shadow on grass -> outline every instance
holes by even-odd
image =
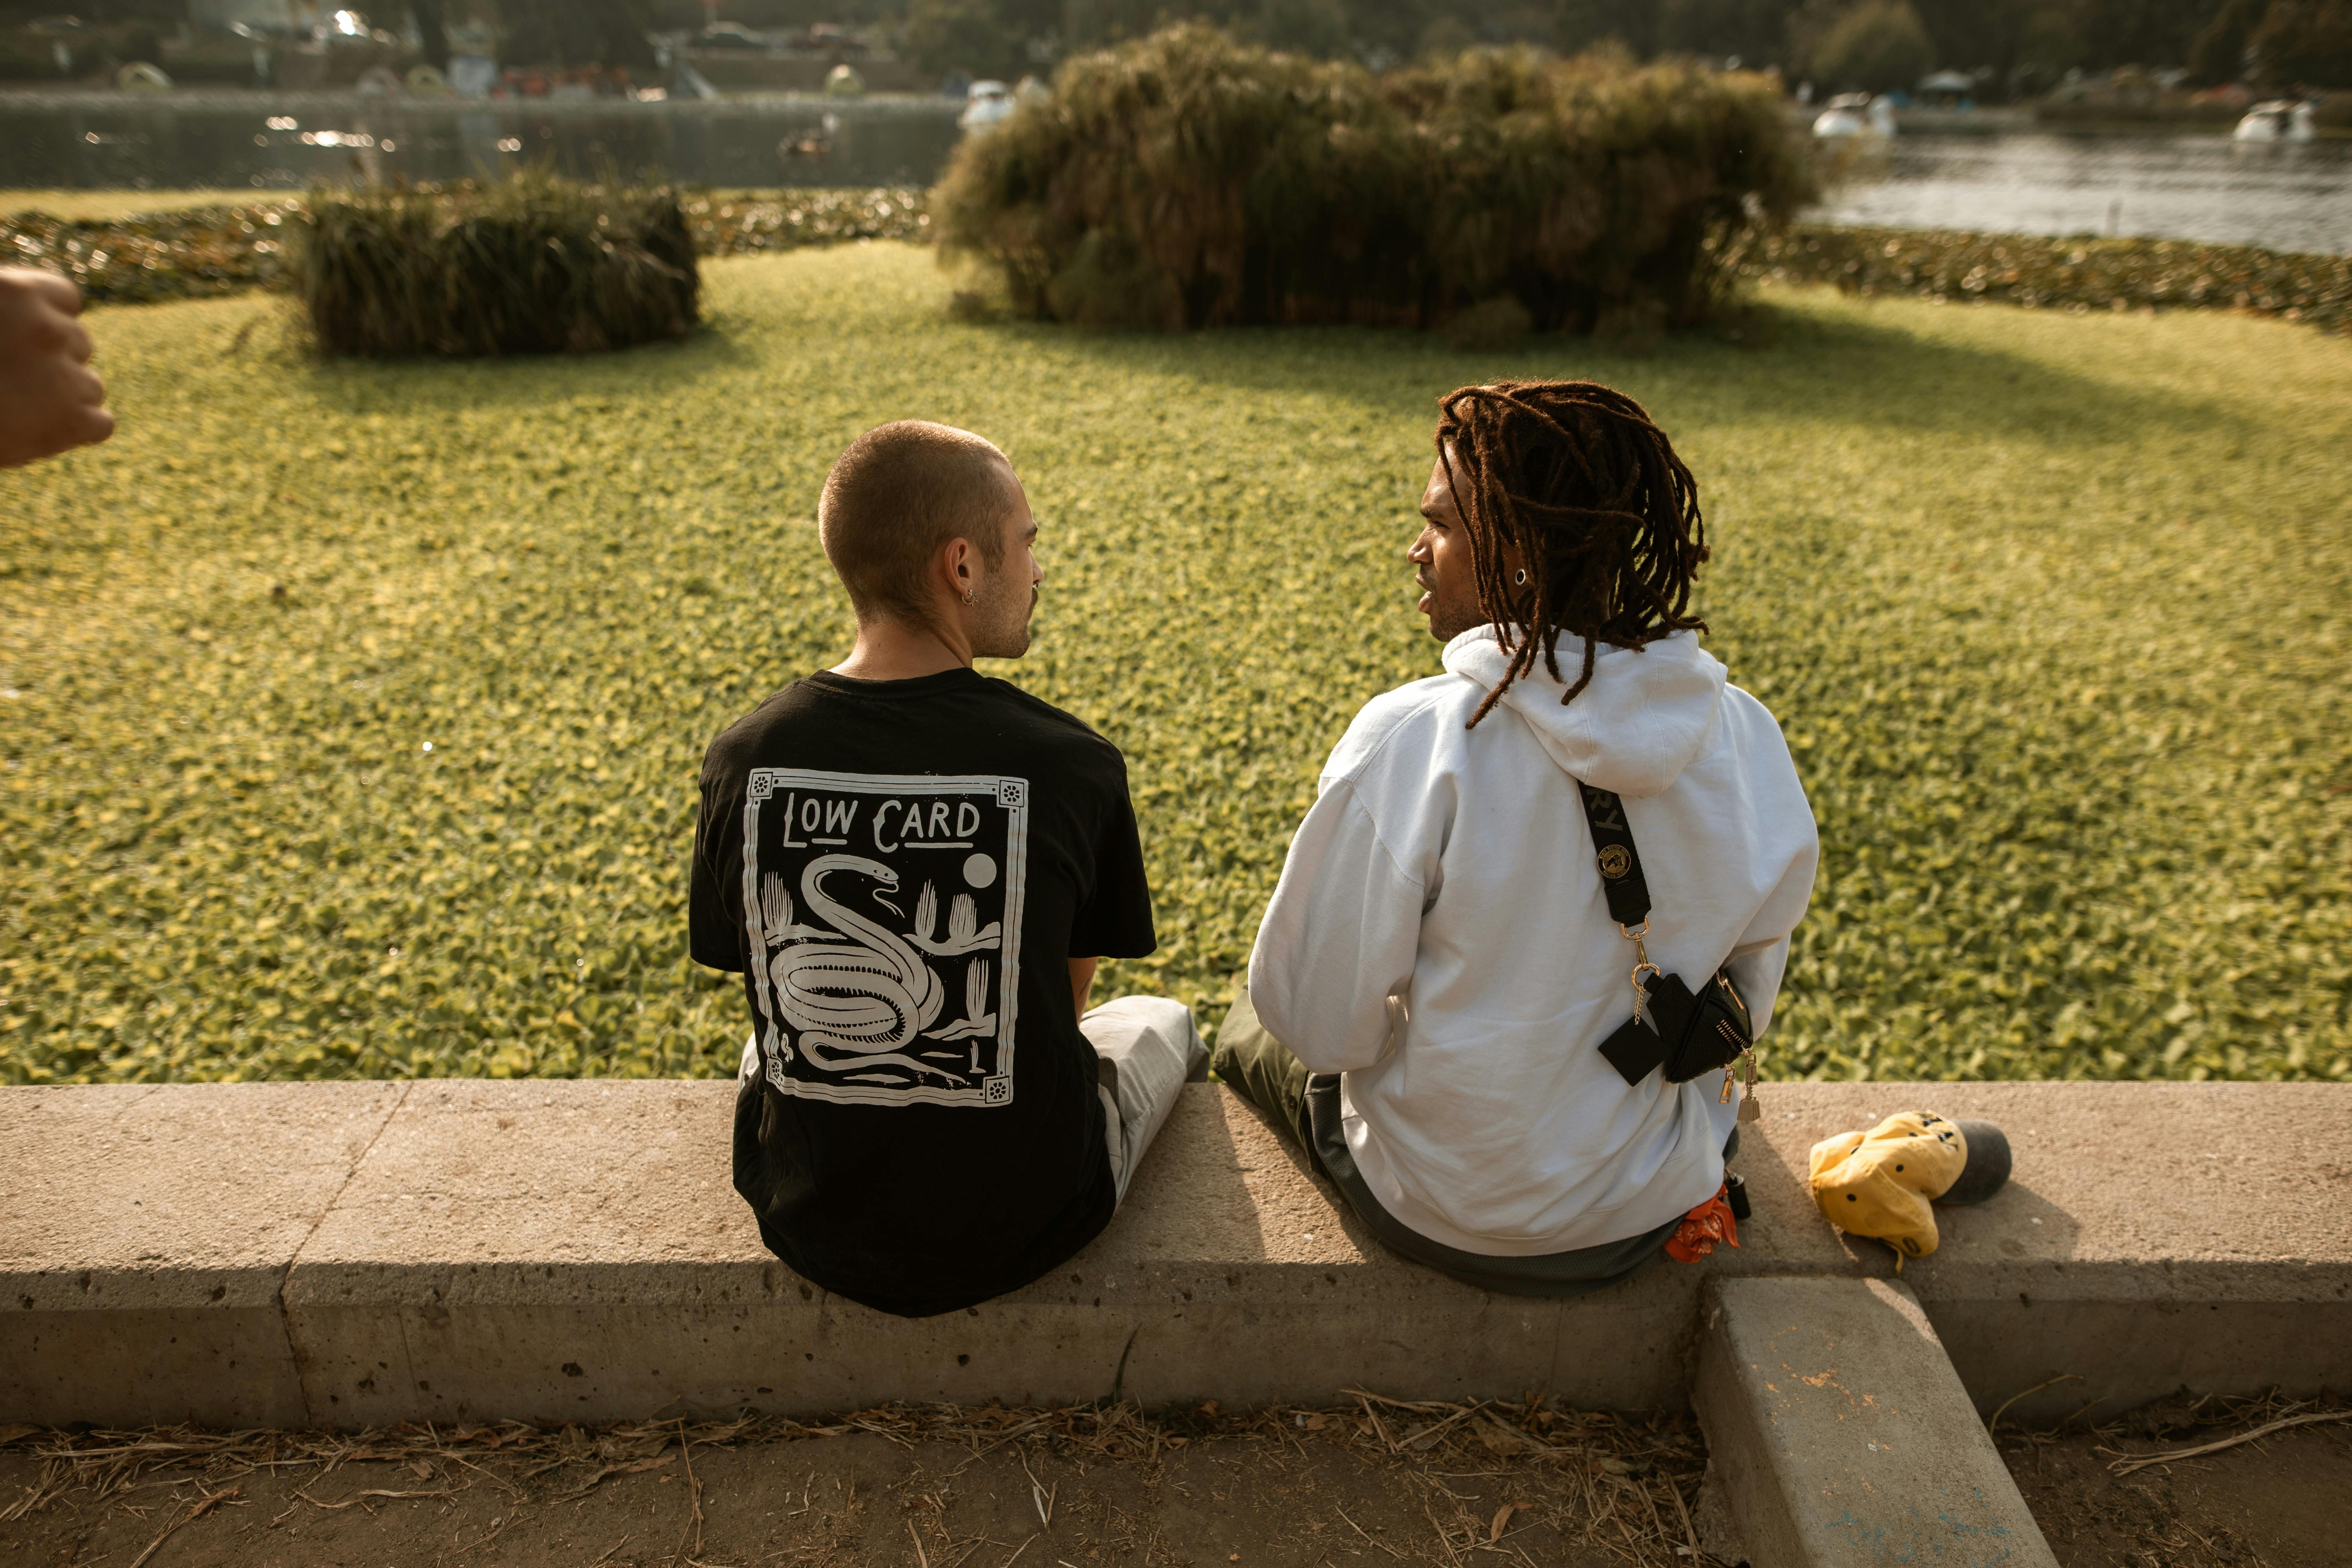
[[[519,355],[486,358],[324,359],[305,346],[288,351],[291,363],[308,375],[315,396],[341,414],[358,414],[434,405],[453,411],[529,410],[552,407],[583,399],[656,404],[714,374],[744,371],[759,363],[761,356],[737,322],[723,321],[707,324],[685,340],[593,353]]]
[[[1719,425],[1807,423],[1980,438],[1989,435],[2058,447],[2101,440],[2154,425],[2188,434],[2237,429],[2246,421],[2222,402],[2096,379],[2026,353],[1927,336],[1886,321],[1769,304],[1757,308],[1772,342],[1749,347],[1705,331],[1670,337],[1650,353],[1631,353],[1586,339],[1544,335],[1502,350],[1459,350],[1439,336],[1391,329],[1337,327],[1223,331],[1177,336],[1097,332],[1024,322],[989,330],[1010,351],[1076,361],[1092,376],[1157,375],[1239,392],[1345,398],[1385,416],[1432,417],[1436,398],[1458,385],[1506,377],[1594,379],[1615,384],[1674,410],[1675,418]]]
[[[1097,331],[1024,321],[953,326],[925,310],[836,328],[887,380],[929,355],[988,363],[1004,390],[1033,387],[1038,398],[1082,397],[1088,384],[1133,379],[1163,384],[1181,401],[1187,384],[1206,393],[1298,400],[1302,411],[1337,400],[1412,423],[1433,417],[1436,398],[1455,386],[1508,376],[1591,378],[1621,386],[1653,405],[1671,426],[1805,425],[1975,439],[1993,437],[2052,447],[2092,446],[2158,427],[2187,436],[2246,433],[2247,417],[2222,401],[2083,374],[2042,353],[1922,332],[1884,314],[1813,307],[1801,299],[1756,306],[1748,345],[1706,331],[1674,336],[1644,353],[1580,338],[1541,335],[1505,349],[1461,350],[1438,334],[1362,327],[1239,329],[1177,335]],[[755,313],[718,311],[688,340],[605,353],[478,360],[325,361],[301,356],[316,396],[338,411],[355,414],[429,405],[453,411],[545,409],[583,400],[651,405],[710,377],[789,380],[765,339],[779,329]],[[2020,311],[2020,327],[2046,328],[2056,323]]]

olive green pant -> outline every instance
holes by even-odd
[[[1272,1118],[1321,1172],[1307,1098],[1313,1076],[1296,1056],[1260,1025],[1244,987],[1218,1033],[1218,1043],[1210,1061],[1211,1071],[1247,1101]]]
[[[1679,1216],[1655,1229],[1620,1240],[1549,1255],[1505,1257],[1462,1252],[1424,1237],[1388,1214],[1360,1177],[1341,1131],[1339,1074],[1314,1074],[1257,1019],[1244,983],[1236,983],[1240,995],[1220,1029],[1210,1068],[1228,1087],[1267,1116],[1306,1154],[1317,1172],[1338,1186],[1362,1222],[1388,1249],[1465,1283],[1505,1294],[1557,1298],[1595,1291],[1630,1278],[1664,1257],[1664,1245],[1679,1228]],[[1737,1130],[1725,1148],[1727,1160],[1737,1148]]]

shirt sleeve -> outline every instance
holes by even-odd
[[[1313,1072],[1351,1071],[1371,1067],[1386,1050],[1391,1028],[1385,999],[1410,988],[1419,945],[1421,920],[1430,896],[1422,880],[1407,873],[1383,841],[1370,812],[1350,784],[1339,781],[1326,788],[1295,835],[1251,955],[1248,993],[1261,1023]]]
[[[1772,891],[1763,901],[1725,964],[1749,1006],[1753,1037],[1760,1041],[1769,1025],[1790,952],[1792,932],[1808,908],[1817,869],[1819,853],[1818,830],[1811,830]]]
[[[1129,796],[1122,761],[1117,772],[1115,788],[1104,812],[1093,850],[1093,884],[1073,921],[1068,951],[1070,958],[1139,958],[1154,952],[1157,943],[1148,878],[1140,848],[1139,833]]]
[[[745,931],[740,904],[742,817],[740,793],[726,788],[706,766],[689,871],[688,917],[691,956],[696,963],[722,972],[740,973],[745,969]]]

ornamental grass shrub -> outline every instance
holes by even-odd
[[[294,280],[320,350],[330,355],[477,357],[522,353],[591,353],[686,336],[698,321],[699,284],[693,240],[674,194],[573,184],[543,174],[492,184],[388,187],[316,195],[305,209],[293,261]]]
[[[1242,46],[1208,27],[1188,25],[1066,63],[1051,93],[1023,104],[1001,128],[961,143],[934,196],[934,224],[946,255],[977,258],[1001,270],[1015,310],[1037,319],[1170,330],[1234,324],[1347,321],[1431,327],[1493,300],[1516,300],[1538,330],[1591,331],[1618,312],[1661,313],[1671,326],[1705,320],[1736,279],[1736,258],[1753,232],[1782,222],[1815,194],[1810,163],[1765,79],[1671,62],[1640,68],[1607,53],[1556,61],[1524,50],[1474,51],[1448,63],[1386,74]]]

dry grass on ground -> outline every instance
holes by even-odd
[[[1052,1409],[887,1406],[821,1421],[646,1422],[592,1429],[504,1424],[361,1434],[0,1429],[0,1559],[98,1568],[303,1568],[333,1561],[404,1568],[446,1563],[532,1568],[1014,1568],[1199,1564],[1567,1564],[1573,1568],[1680,1568],[1690,1563],[1704,1450],[1690,1422],[1516,1403],[1413,1404],[1360,1394],[1348,1405],[1225,1414],[1213,1405],[1146,1415],[1130,1405]],[[2011,1470],[2064,1568],[2326,1568],[2352,1562],[2352,1405],[2271,1396],[2169,1401],[2090,1426],[2087,1411],[2051,1430],[1996,1429]]]
[[[1609,1564],[1659,1568],[1687,1562],[1702,1455],[1689,1422],[1559,1410],[1538,1404],[1415,1404],[1361,1395],[1347,1406],[1224,1415],[1213,1404],[1150,1419],[1128,1405],[1059,1410],[891,1406],[808,1425],[778,1420],[627,1425],[593,1431],[508,1425],[443,1431],[407,1427],[357,1436],[159,1430],[70,1436],[13,1430],[14,1452],[0,1442],[0,1497],[13,1481],[22,1492],[0,1509],[0,1557],[59,1551],[81,1563],[127,1561],[153,1542],[168,1542],[170,1568],[329,1562],[512,1563],[899,1565],[925,1568],[1347,1561]]]

